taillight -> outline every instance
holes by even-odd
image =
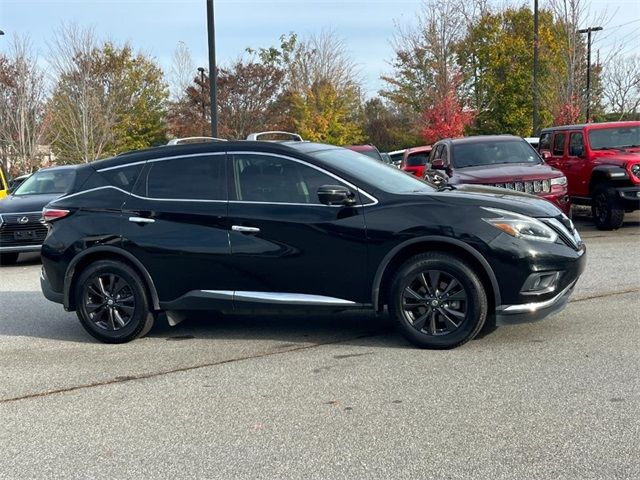
[[[71,212],[68,210],[62,209],[48,208],[44,208],[42,212],[42,216],[45,222],[48,222],[65,217]]]

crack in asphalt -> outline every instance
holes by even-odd
[[[0,404],[4,404],[18,401],[50,396],[56,394],[65,393],[97,387],[123,383],[132,381],[141,380],[163,376],[171,374],[185,372],[247,360],[263,358],[291,352],[306,350],[328,345],[337,344],[353,340],[365,338],[369,338],[388,333],[387,329],[386,331],[374,333],[367,333],[343,339],[300,346],[273,351],[239,357],[196,365],[136,375],[119,376],[109,380],[38,392],[15,397],[0,399]],[[576,303],[596,299],[632,293],[640,292],[640,288],[626,289],[628,290],[610,292],[571,299],[568,303]],[[345,358],[371,354],[369,352],[361,354],[345,355],[336,357]]]
[[[97,387],[123,383],[137,380],[141,380],[158,377],[171,374],[191,371],[204,368],[216,366],[248,360],[262,358],[292,352],[306,350],[326,345],[331,345],[364,338],[374,337],[387,332],[367,333],[337,340],[282,349],[277,351],[272,351],[201,364],[142,374],[135,375],[119,376],[109,380],[90,383],[57,389],[49,390],[27,394],[15,397],[0,399],[0,404],[4,404],[18,401],[50,396],[56,394],[65,393]]]

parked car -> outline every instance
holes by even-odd
[[[545,164],[536,151],[523,138],[507,135],[480,136],[441,140],[435,144],[425,171],[425,180],[436,185],[478,184],[503,188],[535,195],[552,202],[568,216],[571,212],[571,205],[567,190],[567,179],[562,172]]]
[[[374,159],[384,163],[384,161],[378,149],[373,145],[348,145],[343,148],[357,152]]]
[[[25,180],[31,176],[31,174],[24,174],[26,175],[22,175],[15,177],[14,177],[9,181],[8,190],[9,188],[9,193],[14,192]]]
[[[424,174],[424,169],[431,151],[433,147],[429,146],[421,146],[408,149],[404,152],[401,163],[400,168],[402,170],[412,174],[419,178],[423,178]]]
[[[596,226],[602,230],[618,229],[623,223],[625,213],[640,209],[640,121],[624,122],[596,123],[555,127],[542,130],[540,140],[540,152],[548,164],[564,172],[568,179],[570,196],[574,204],[590,205]]]
[[[0,159],[0,199],[5,198],[9,193],[9,178],[6,171],[4,167],[4,163]]]
[[[330,145],[296,141],[277,143],[243,141],[172,146],[126,154],[80,166],[69,194],[50,203],[43,212],[51,227],[42,249],[41,287],[45,296],[77,314],[83,327],[98,340],[113,343],[125,342],[148,333],[158,312],[165,312],[171,325],[181,320],[186,310],[215,310],[225,312],[373,310],[380,313],[386,305],[404,335],[419,347],[452,348],[472,339],[494,315],[498,323],[538,320],[563,308],[585,266],[585,248],[570,220],[551,203],[517,192],[477,187],[470,193],[452,187],[437,189],[416,178],[356,152]]]
[[[0,264],[6,265],[15,263],[20,253],[35,251],[39,251],[47,233],[47,229],[42,217],[42,209],[49,202],[67,193],[74,183],[75,175],[75,167],[70,166],[41,169],[32,175],[7,197],[0,202]]]
[[[403,156],[406,150],[407,149],[400,149],[402,150],[397,150],[389,152],[388,153],[391,159],[392,163],[396,168],[400,168],[402,161]]]
[[[381,156],[383,163],[387,164],[392,165],[392,161],[390,155],[387,153],[381,152]]]

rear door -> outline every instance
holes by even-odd
[[[563,130],[562,132],[557,132],[553,135],[552,139],[551,150],[551,157],[546,160],[548,164],[563,171],[565,167],[567,135]]]
[[[148,160],[131,194],[124,204],[122,227],[123,247],[141,261],[153,278],[161,302],[172,300],[192,290],[226,290],[234,271],[228,265],[230,248],[226,222],[227,208],[226,155],[222,153],[207,153],[160,159]]]
[[[358,195],[357,188],[324,170],[302,160],[275,154],[229,152],[229,210],[230,234],[233,263],[243,275],[234,286],[236,292],[234,303],[242,308],[241,303],[271,303],[319,305],[350,305],[354,303],[371,303],[370,286],[358,279],[366,273],[366,239],[364,218],[360,200],[356,206],[330,206],[319,203],[317,189],[324,185],[343,185]]]

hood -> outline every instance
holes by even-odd
[[[0,214],[18,213],[33,212],[40,211],[51,201],[63,195],[64,194],[56,194],[18,195],[20,196],[10,195],[1,200],[0,201]]]
[[[558,217],[562,212],[554,205],[548,201],[526,193],[508,190],[501,188],[480,186],[476,185],[460,185],[454,190],[443,190],[436,195],[438,199],[452,206],[458,206],[462,208],[467,206],[484,207],[490,207],[514,212],[532,217]]]
[[[499,165],[490,165],[461,168],[456,168],[453,178],[453,183],[501,183],[518,181],[537,180],[553,178],[562,176],[562,173],[546,164],[501,164]]]
[[[631,149],[621,150],[616,149],[608,150],[598,150],[593,152],[598,163],[609,163],[626,164],[627,162],[634,163],[640,163],[640,149],[636,148]]]

